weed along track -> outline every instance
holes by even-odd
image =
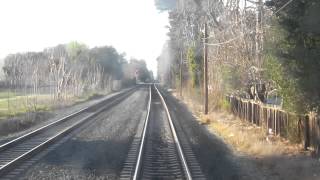
[[[136,90],[136,87],[117,94],[99,102],[89,107],[83,109],[49,124],[42,127],[22,136],[0,146],[0,179],[14,179],[32,165],[39,159],[38,155],[49,149],[55,147],[62,142],[70,138],[73,134],[77,133],[82,129],[93,123],[97,119],[95,117],[108,109],[121,102]]]
[[[150,86],[149,104],[147,116],[143,126],[144,128],[137,132],[137,136],[134,140],[130,149],[120,177],[122,179],[198,179],[205,179],[201,172],[201,170],[195,160],[187,157],[192,154],[192,150],[181,143],[175,127],[173,123],[166,103],[156,85]],[[194,166],[196,164],[199,172],[193,172],[190,166]]]

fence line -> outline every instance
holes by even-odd
[[[269,106],[253,100],[244,99],[239,97],[233,96],[227,96],[227,100],[229,101],[230,105],[230,109],[232,113],[241,119],[249,122],[258,126],[263,127],[269,134],[271,130],[274,135],[276,135],[290,140],[295,142],[302,143],[307,150],[310,147],[314,149],[317,154],[319,154],[320,149],[320,119],[315,113],[311,113],[307,115],[301,115],[290,113],[278,108]]]

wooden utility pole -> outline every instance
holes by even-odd
[[[204,114],[208,114],[208,49],[207,51],[208,38],[207,25],[205,22],[204,29],[204,57],[203,61],[204,69],[203,71],[204,75],[203,90],[204,88]]]
[[[182,97],[182,81],[183,83],[182,77],[182,73],[183,59],[183,52],[181,49],[180,56],[180,90],[179,91],[181,99]]]
[[[262,20],[263,6],[263,2],[262,0],[258,0],[257,4],[256,21],[256,28],[255,41],[256,45],[255,46],[256,64],[258,68],[261,68],[262,58],[261,56],[263,40],[262,29]]]

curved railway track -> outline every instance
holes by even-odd
[[[69,135],[76,130],[87,125],[92,122],[97,115],[111,107],[119,103],[131,94],[135,89],[135,88],[128,90],[110,97],[110,98],[101,101],[91,106],[82,109],[76,112],[58,120],[37,129],[24,135],[10,141],[4,144],[0,145],[0,179],[13,179],[33,163],[32,158],[38,154],[49,148],[64,138]],[[29,161],[28,164],[24,162]]]
[[[179,137],[183,136],[180,130],[177,134],[176,128],[169,111],[165,101],[157,87],[154,85],[149,87],[149,98],[148,109],[146,119],[141,130],[137,132],[130,149],[128,153],[128,156],[120,175],[120,179],[184,179],[206,179],[203,175],[191,148],[184,137],[181,142]]]

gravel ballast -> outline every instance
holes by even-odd
[[[93,105],[102,101],[110,98],[118,94],[130,89],[123,89],[123,90],[106,95],[99,98],[96,98],[68,106],[57,107],[53,110],[48,111],[36,112],[29,113],[22,115],[17,116],[7,119],[1,120],[0,125],[0,144],[3,144],[13,139],[23,135],[41,127],[64,117],[68,115],[78,111],[82,109]]]
[[[139,124],[144,121],[147,104],[148,90],[147,88],[142,87],[124,100],[104,113],[100,114],[96,122],[77,135],[72,138],[53,151],[48,154],[33,167],[25,173],[23,178],[30,179],[118,179],[133,137]]]
[[[196,118],[183,103],[178,100],[169,93],[165,91],[162,91],[164,95],[166,101],[171,115],[174,122],[175,126],[179,126],[183,131],[183,135],[187,138],[198,161],[201,167],[202,171],[205,175],[207,179],[232,180],[252,180],[261,179],[261,176],[258,171],[252,172],[255,168],[251,167],[243,166],[241,158],[234,155],[232,150],[230,146],[224,142],[221,138],[209,132],[204,126],[199,123]]]

